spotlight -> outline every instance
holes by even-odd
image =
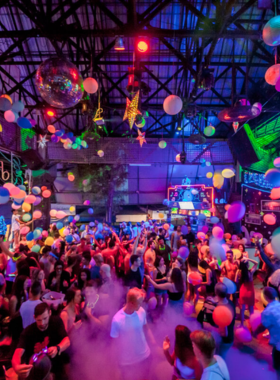
[[[140,53],[144,53],[147,52],[148,48],[148,46],[147,42],[143,41],[145,40],[140,40],[137,44],[137,49]]]
[[[55,112],[51,109],[48,109],[46,112],[46,114],[50,117],[51,117],[55,116]]]
[[[118,51],[122,51],[125,50],[124,43],[123,44],[123,39],[121,37],[117,37],[115,41],[114,50]]]
[[[179,125],[177,128],[177,131],[181,131],[182,129],[181,125],[180,127]]]

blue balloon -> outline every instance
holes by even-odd
[[[9,190],[3,187],[0,187],[0,196],[2,197],[6,197],[10,195],[9,192]]]
[[[19,185],[18,188],[20,188],[22,190],[26,191],[26,187],[23,185]]]
[[[59,130],[55,132],[55,136],[61,137],[62,135],[63,137],[63,133],[64,134],[62,130]]]
[[[14,198],[14,204],[18,206],[22,205],[24,202],[24,198],[20,199],[18,199]]]
[[[56,225],[56,226],[59,231],[62,227],[63,229],[63,223],[62,222],[58,222]]]
[[[30,123],[29,119],[28,119],[24,117],[19,117],[17,121],[17,123],[20,128],[27,129],[31,129],[32,127],[31,123]]]
[[[67,235],[65,239],[67,243],[71,243],[73,240],[73,236],[71,235]]]
[[[280,187],[280,170],[279,170],[276,168],[271,168],[273,169],[269,169],[265,174],[265,180],[271,184],[275,187]]]
[[[81,224],[80,231],[84,231],[85,229],[85,225],[83,224],[82,226]]]
[[[10,198],[9,196],[0,196],[0,204],[4,204],[8,202]]]
[[[40,237],[41,233],[41,231],[39,229],[35,229],[33,233],[33,237],[34,239],[38,239]]]
[[[89,208],[88,211],[89,214],[93,214],[94,212],[95,211],[91,208]]]
[[[97,233],[95,236],[96,240],[100,239],[104,239],[103,235],[101,233]]]
[[[73,221],[74,217],[73,216],[69,216],[68,219],[69,222],[71,223]]]
[[[73,132],[68,132],[67,135],[68,138],[70,138],[74,136]]]
[[[26,240],[28,241],[32,241],[34,239],[34,235],[33,232],[29,232],[26,236]]]

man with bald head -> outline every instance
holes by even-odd
[[[144,331],[147,327],[146,312],[141,306],[145,296],[145,292],[137,288],[133,288],[128,291],[125,306],[114,315],[112,322],[110,336],[116,339],[116,345],[119,365],[122,373],[122,379],[124,380],[133,378],[135,380],[144,378],[147,373],[147,369],[149,366],[150,349],[147,342]]]

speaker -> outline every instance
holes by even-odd
[[[45,164],[44,160],[43,159],[38,152],[38,151],[31,149],[29,149],[21,153],[21,158],[26,165],[27,165],[28,169],[33,170],[38,170],[43,168]]]
[[[253,164],[261,160],[266,153],[266,152],[259,148],[257,144],[254,136],[248,124],[244,124],[244,126],[239,129],[228,141],[229,146],[232,152],[235,159],[239,161],[240,165],[243,167],[248,167]]]

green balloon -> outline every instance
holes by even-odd
[[[25,222],[27,222],[31,220],[31,214],[27,213],[22,216],[22,220]]]
[[[37,244],[35,245],[31,248],[32,253],[33,252],[38,253],[39,252],[41,247],[39,247],[41,246]]]

